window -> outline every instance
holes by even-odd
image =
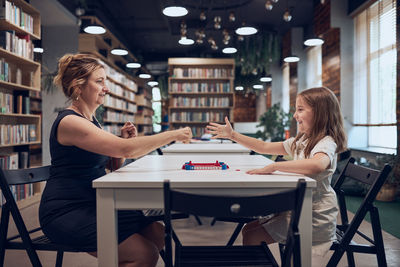
[[[396,148],[397,144],[396,123],[396,65],[397,61],[396,54],[396,0],[378,0],[368,8],[355,17],[355,38],[354,53],[355,57],[354,72],[355,81],[354,110],[354,126],[367,127],[367,146],[372,147],[377,147]]]
[[[161,131],[161,98],[160,89],[157,87],[153,87],[152,90],[152,107],[154,111],[153,118],[153,129],[155,133],[157,133]]]

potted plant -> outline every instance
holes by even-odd
[[[285,130],[289,129],[293,116],[292,112],[286,112],[281,109],[280,103],[276,103],[263,114],[259,117],[260,122],[256,127],[262,127],[262,130],[258,130],[256,134],[256,138],[261,138],[264,140],[269,140],[273,142],[277,141],[281,141],[285,140]]]

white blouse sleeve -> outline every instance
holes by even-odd
[[[336,150],[337,146],[335,142],[332,137],[328,136],[326,136],[318,142],[312,150],[310,156],[311,157],[312,157],[317,153],[323,153],[327,155],[329,157],[330,161],[330,166],[334,165],[333,164],[333,160],[335,159]]]

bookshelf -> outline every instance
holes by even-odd
[[[81,32],[79,35],[79,45],[78,50],[82,53],[89,53],[100,59],[101,62],[105,67],[107,78],[106,84],[110,92],[106,95],[104,104],[97,112],[98,118],[104,129],[116,135],[120,135],[120,130],[125,122],[130,121],[137,124],[137,114],[138,109],[137,100],[138,84],[139,80],[126,72],[125,71],[125,66],[128,62],[123,56],[116,56],[110,53],[112,48],[118,46],[125,48],[115,36],[107,29],[105,34],[99,35],[94,35]],[[105,27],[96,17],[86,16],[82,16],[81,20],[89,20]],[[134,55],[128,52],[128,56],[135,59]]]
[[[228,116],[232,122],[235,96],[233,91],[234,77],[234,59],[193,58],[169,58],[168,62],[169,68],[168,88],[170,99],[168,111],[169,117],[169,124],[174,129],[187,126],[191,127],[194,137],[200,137],[204,134],[205,126],[211,121],[220,123],[224,123],[224,117]]]
[[[138,134],[142,136],[153,133],[153,126],[152,117],[154,113],[152,106],[152,94],[151,90],[149,86],[145,85],[144,81],[140,81],[139,90],[137,97],[137,101],[138,109],[136,116],[136,124],[138,128]]]
[[[8,169],[26,168],[33,165],[41,165],[41,155],[32,163],[30,157],[32,150],[41,150],[41,104],[34,104],[40,96],[41,88],[41,64],[34,61],[32,40],[40,40],[40,14],[36,9],[26,2],[21,0],[2,0],[0,4],[0,167]],[[17,186],[11,187],[14,193],[19,205],[25,206],[40,200],[41,184],[36,184],[31,187]]]

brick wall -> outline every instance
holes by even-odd
[[[256,114],[256,95],[253,93],[246,94],[242,93],[236,93],[235,97],[234,110],[234,122],[252,122],[257,121]]]
[[[322,47],[322,82],[323,86],[327,87],[332,90],[340,101],[340,48],[340,29],[336,28],[332,28],[327,32],[322,35],[325,41]]]

